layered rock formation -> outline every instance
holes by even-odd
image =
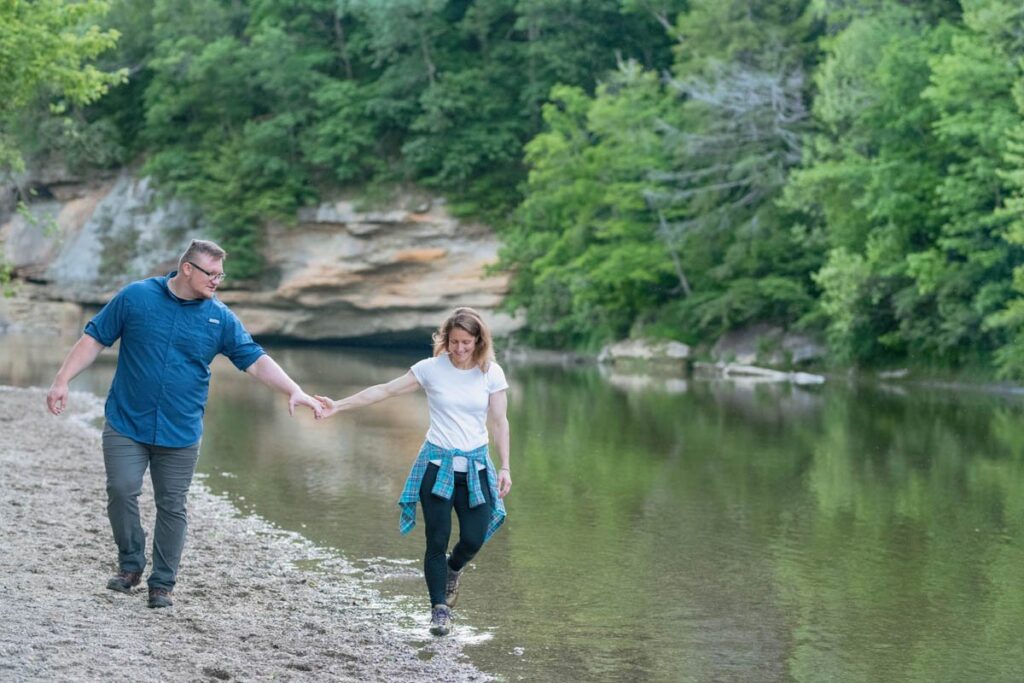
[[[309,341],[346,340],[421,340],[451,308],[464,304],[478,309],[490,319],[498,336],[515,330],[517,321],[496,311],[506,291],[507,277],[489,275],[486,268],[497,260],[497,237],[486,227],[450,217],[442,200],[398,198],[388,210],[362,210],[353,199],[341,199],[302,211],[295,226],[270,226],[265,239],[266,270],[257,280],[239,283],[227,280],[219,296],[235,310],[254,334]],[[47,298],[95,305],[104,303],[127,281],[172,270],[179,253],[190,238],[209,235],[197,213],[183,202],[160,202],[147,180],[124,174],[92,183],[67,183],[41,188],[44,199],[32,202],[29,215],[13,212],[0,228],[5,255],[20,277],[43,284]]]

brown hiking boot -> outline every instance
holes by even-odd
[[[122,570],[109,579],[106,587],[111,590],[129,594],[133,588],[139,584],[142,576],[142,572],[128,572]]]
[[[148,597],[148,608],[160,608],[169,607],[173,605],[171,598],[171,591],[164,588],[149,588]]]

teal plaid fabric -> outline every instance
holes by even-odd
[[[470,473],[477,472],[477,463],[483,463],[486,467],[488,487],[493,503],[487,531],[485,535],[485,541],[489,539],[504,522],[506,515],[504,504],[498,496],[497,473],[488,454],[488,447],[485,445],[466,453],[457,449],[447,450],[425,441],[410,472],[398,502],[401,509],[400,530],[402,534],[407,534],[414,528],[416,521],[416,505],[419,501],[419,492],[423,477],[431,460],[440,460],[441,465],[431,494],[447,499],[451,499],[454,487],[453,456],[462,456],[468,459]],[[480,484],[480,476],[467,476],[471,508],[486,503]]]

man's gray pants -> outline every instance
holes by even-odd
[[[153,566],[148,581],[149,588],[173,589],[187,530],[186,500],[199,454],[199,443],[183,448],[170,448],[141,444],[119,433],[107,424],[102,435],[108,502],[108,515],[119,554],[119,569],[128,572],[142,572],[146,564],[145,548],[146,536],[141,524],[138,503],[145,472],[149,468],[154,491],[156,515],[152,552]]]

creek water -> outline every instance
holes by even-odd
[[[457,634],[474,664],[507,680],[554,681],[1022,681],[1024,677],[1024,401],[978,390],[918,389],[897,384],[864,386],[834,380],[815,388],[607,375],[595,368],[564,369],[507,366],[514,488],[506,500],[509,520],[466,571],[457,614]],[[422,626],[427,609],[421,577],[422,527],[405,537],[397,533],[397,497],[427,426],[425,398],[415,393],[317,424],[306,412],[290,419],[282,400],[218,358],[214,372],[199,469],[207,485],[249,511],[342,554]],[[270,346],[271,354],[308,390],[337,397],[396,376],[427,352]],[[70,341],[0,337],[0,384],[47,386]],[[71,387],[104,395],[113,371],[114,354],[108,352]]]

